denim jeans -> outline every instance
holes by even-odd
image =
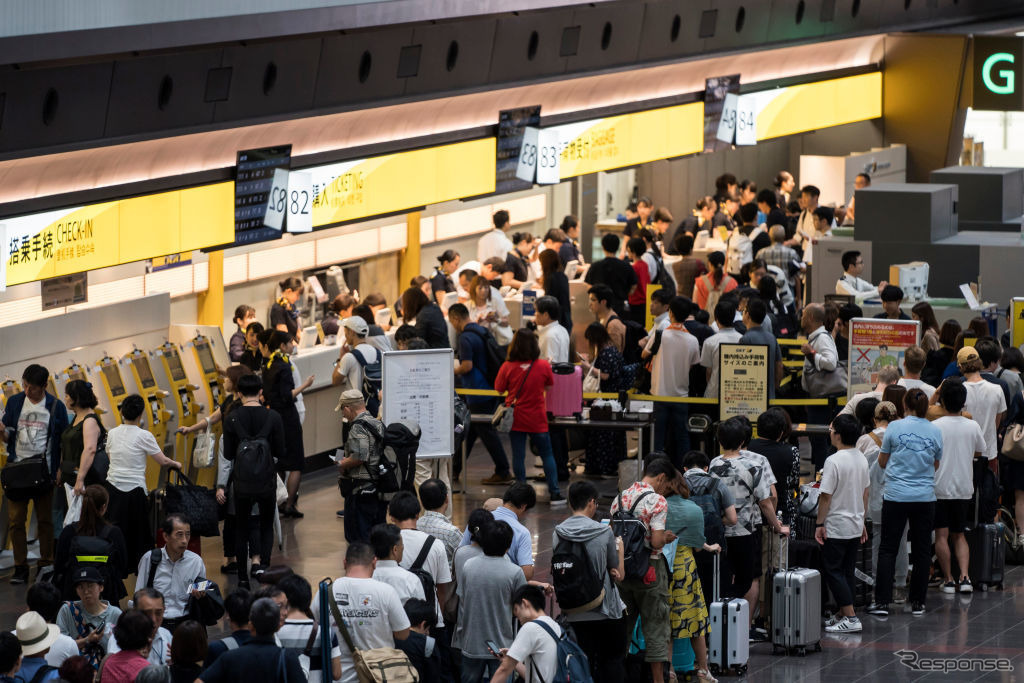
[[[526,440],[528,435],[542,460],[549,493],[553,495],[560,493],[549,433],[545,432],[532,433],[516,431],[511,431],[509,434],[513,456],[513,470],[517,481],[526,482],[525,463]]]
[[[481,659],[466,657],[462,657],[461,668],[461,679],[462,683],[485,683],[489,682],[500,665],[500,661],[496,658],[490,659]]]
[[[683,458],[690,448],[690,441],[688,427],[688,405],[684,403],[667,403],[655,402],[654,407],[654,451],[664,451],[680,471],[684,471],[683,464]]]
[[[496,474],[503,475],[509,473],[509,464],[497,430],[489,424],[474,424],[470,423],[466,436],[465,449],[467,461],[478,437],[484,444],[493,462]],[[488,405],[470,405],[471,414],[492,414],[494,410],[493,406],[488,408]],[[456,457],[453,462],[453,475],[456,479],[460,476],[462,464],[461,457]]]

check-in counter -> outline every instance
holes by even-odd
[[[957,320],[963,329],[976,317],[996,319],[997,329],[1005,329],[1004,325],[1003,316],[994,306],[986,311],[988,317],[980,310],[972,310],[964,300],[935,298],[924,300],[932,305],[937,320],[940,326],[948,319]],[[868,300],[861,305],[865,317],[873,317],[883,312],[881,302],[877,300]],[[906,302],[901,307],[904,313],[910,315],[912,306],[916,303]]]

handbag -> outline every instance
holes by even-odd
[[[367,650],[360,650],[356,648],[339,609],[332,589],[329,586],[327,591],[329,606],[336,625],[352,655],[358,683],[416,683],[420,678],[405,653],[399,649],[386,647]]]
[[[803,374],[803,384],[804,388],[812,398],[818,398],[847,393],[847,375],[842,366],[837,363],[837,368],[831,371],[822,371],[817,369],[812,362],[805,360]]]
[[[22,502],[44,496],[53,489],[53,481],[49,473],[44,456],[39,455],[8,463],[0,471],[0,483],[7,498],[15,502]]]
[[[1000,453],[1011,460],[1020,461],[1024,461],[1024,425],[1018,424],[1013,424],[1006,430],[1003,440]]]
[[[280,476],[275,474],[275,501],[278,506],[284,505],[288,498],[288,493],[286,485]]]
[[[95,413],[89,413],[85,419],[91,417],[95,419],[100,431],[92,463],[84,481],[86,485],[101,484],[107,480],[110,462],[106,449],[106,442],[107,432],[99,418]],[[73,485],[76,483],[81,454],[78,458],[69,460],[62,459],[60,466],[63,482]]]
[[[583,393],[600,393],[600,378],[599,371],[595,373],[596,367],[592,366],[583,379]]]
[[[491,424],[498,432],[505,433],[511,432],[514,422],[514,408],[523,389],[534,364],[532,361],[529,367],[520,386],[512,400],[512,405],[503,404],[498,406],[491,419]]]
[[[208,422],[205,431],[195,438],[193,452],[193,466],[197,468],[207,468],[213,466],[216,461],[218,446],[218,440],[212,433]]]
[[[210,537],[219,535],[218,518],[218,506],[214,491],[201,486],[194,485],[180,470],[171,470],[178,478],[178,484],[166,484],[163,498],[164,516],[171,513],[182,513],[190,520],[192,532],[201,536]]]
[[[218,584],[201,576],[196,577],[195,581],[205,580],[210,583],[204,590],[204,596],[200,598],[190,595],[187,601],[185,610],[188,618],[198,621],[206,626],[216,626],[225,613],[225,607]]]

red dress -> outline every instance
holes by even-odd
[[[502,364],[495,382],[495,389],[500,392],[509,391],[505,401],[507,406],[515,402],[515,410],[512,430],[517,432],[536,433],[546,433],[548,429],[545,388],[553,385],[553,372],[548,361],[541,359],[533,362],[533,369],[526,376],[531,364],[525,361],[507,361]]]

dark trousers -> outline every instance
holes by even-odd
[[[618,683],[626,680],[625,663],[630,637],[626,625],[627,618],[624,616],[617,619],[572,622],[572,627],[575,632],[578,644],[587,656],[594,683]]]
[[[466,436],[465,449],[467,460],[478,437],[483,442],[494,464],[496,474],[505,475],[510,474],[510,466],[497,430],[488,424],[476,424],[470,423]],[[493,414],[494,410],[493,404],[488,410],[487,406],[475,405],[471,407],[472,414]],[[453,464],[453,477],[458,478],[461,473],[462,463],[460,458],[456,458]]]
[[[690,449],[690,440],[688,428],[688,405],[684,403],[667,403],[655,402],[654,407],[654,450],[665,452],[680,471],[684,471],[683,462],[685,455]]]
[[[829,438],[826,434],[809,436],[809,440],[811,448],[811,458],[816,471],[820,471],[823,467],[826,458],[832,450],[829,443]],[[810,406],[806,407],[808,423],[816,425],[829,425],[837,412],[834,408],[827,406]]]
[[[565,428],[557,427],[550,427],[549,432],[553,456],[556,467],[557,475],[559,480],[567,480],[569,477],[568,462],[569,454],[567,434]]]
[[[225,515],[225,520],[222,535],[225,558],[233,557],[236,550],[236,542],[237,536],[236,532],[238,523],[236,519],[236,515]],[[250,529],[248,539],[248,546],[250,555],[256,555],[260,554],[259,518],[255,516],[255,525],[250,520]]]
[[[909,537],[911,545],[910,559],[913,569],[909,582],[909,598],[912,603],[925,604],[931,560],[931,535],[933,528],[935,502],[898,502],[883,500],[881,530],[875,591],[875,602],[881,604],[891,603],[897,553],[905,525],[909,524]]]
[[[359,541],[369,543],[370,529],[377,524],[384,522],[386,517],[386,504],[379,500],[378,495],[374,494],[354,494],[344,498],[345,504],[344,529],[345,538],[348,543]]]
[[[826,582],[834,597],[838,606],[843,607],[853,604],[856,587],[855,571],[857,554],[860,544],[860,537],[850,539],[837,539],[827,538],[822,549],[822,563]]]
[[[53,509],[54,489],[50,487],[44,494],[33,499],[37,523],[37,536],[39,541],[40,567],[53,564],[55,531]],[[27,566],[27,530],[29,501],[15,501],[8,499],[9,533],[16,566]],[[67,500],[61,487],[59,498]]]
[[[275,494],[271,493],[260,497],[245,496],[235,493],[235,502],[236,510],[244,513],[235,515],[235,551],[239,569],[239,576],[244,577],[248,566],[250,529],[252,516],[247,513],[255,503],[258,509],[259,549],[262,566],[270,566],[273,543],[273,534],[274,516],[276,507]]]

